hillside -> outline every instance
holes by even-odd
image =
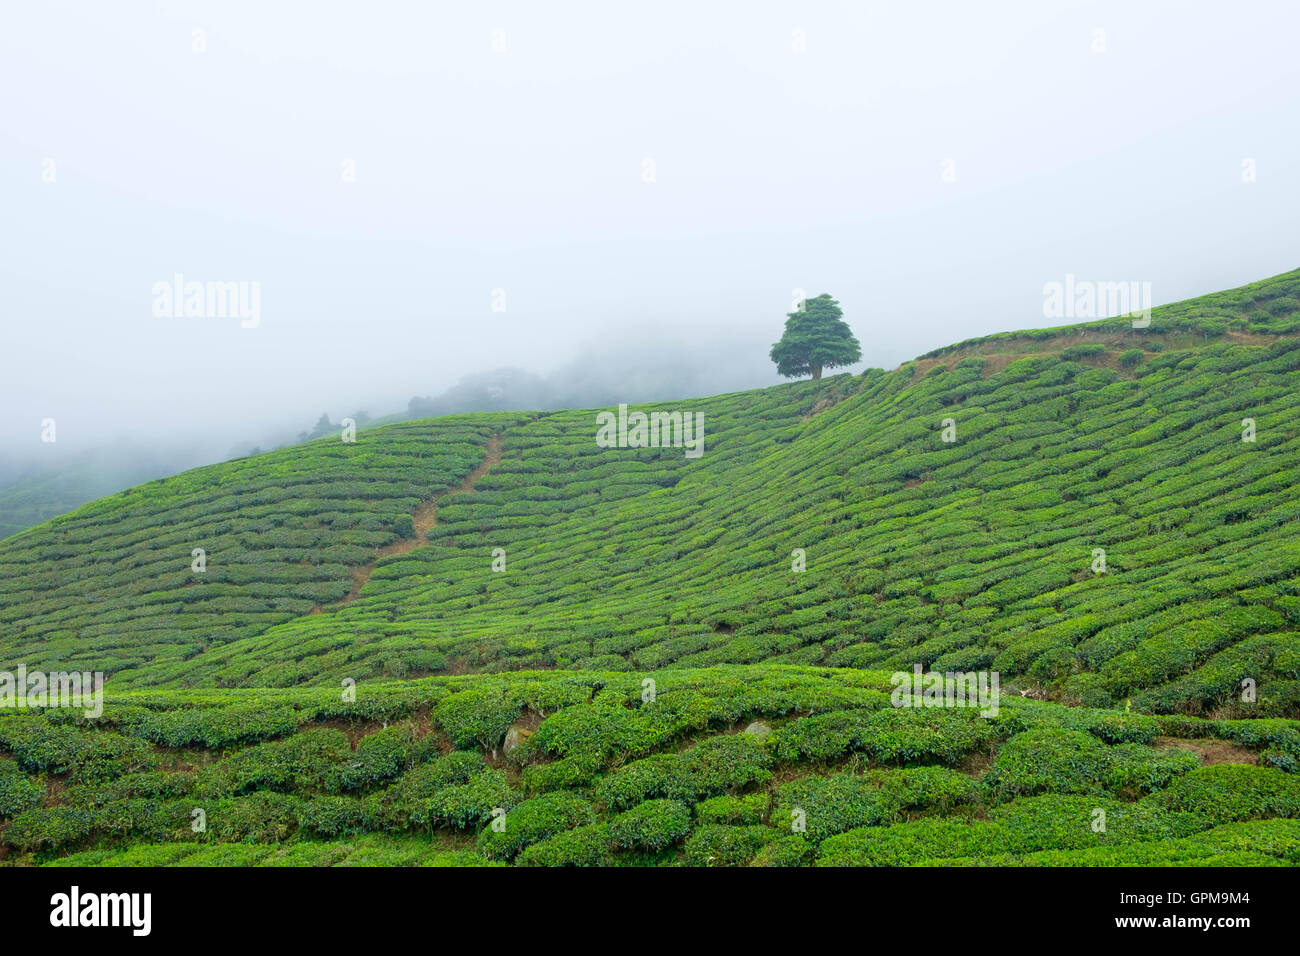
[[[106,495],[199,464],[201,460],[188,450],[173,449],[157,452],[148,448],[120,443],[114,446],[68,457],[53,453],[46,462],[0,463],[0,539],[16,534]],[[55,445],[44,446],[52,451]]]
[[[98,722],[68,711],[0,715],[0,839],[11,859],[122,863],[748,863],[1240,863],[1300,862],[1300,592],[1300,271],[1154,311],[1149,329],[1120,320],[992,336],[937,350],[899,368],[641,408],[704,414],[704,450],[599,447],[595,410],[462,415],[362,430],[353,445],[329,438],[140,485],[0,542],[0,670],[96,670],[108,673],[109,702]],[[890,673],[919,666],[940,671],[998,671],[1003,685],[1000,713],[890,707]],[[193,807],[206,807],[207,831],[191,832]],[[356,681],[356,702],[339,699],[345,680]]]

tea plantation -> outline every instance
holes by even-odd
[[[102,717],[71,709],[0,708],[0,862],[93,865],[1295,865],[1300,857],[1300,433],[1300,271],[1156,310],[1146,329],[1124,319],[993,336],[937,350],[900,367],[640,409],[704,414],[704,450],[598,446],[595,410],[467,415],[367,429],[148,483],[0,541],[0,670],[103,671],[108,677]],[[891,673],[920,668],[1000,674],[999,708],[893,707]]]

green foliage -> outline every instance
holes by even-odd
[[[814,379],[819,379],[824,368],[834,368],[850,365],[862,359],[860,345],[843,319],[838,302],[826,294],[805,300],[803,309],[788,314],[782,339],[771,348],[770,357],[783,377],[797,377],[810,373]]]
[[[434,717],[458,748],[478,747],[482,749],[493,748],[500,744],[510,726],[518,715],[522,702],[508,697],[504,688],[489,687],[462,691],[445,698],[435,708]]]
[[[756,866],[779,867],[799,867],[809,865],[815,856],[817,846],[800,835],[793,834],[776,838],[762,846],[751,860],[749,865]]]
[[[87,782],[108,780],[126,772],[147,767],[152,763],[152,756],[144,743],[110,732],[96,733],[76,727],[51,722],[43,715],[0,718],[0,747],[12,753],[18,764],[24,771],[66,774],[71,782]]]
[[[218,800],[206,813],[207,838],[219,842],[276,843],[286,838],[296,827],[302,803],[295,797],[270,791],[258,791],[242,797]]]
[[[351,754],[346,735],[336,730],[313,728],[285,739],[255,745],[244,749],[207,769],[200,776],[198,785],[200,793],[214,795],[238,795],[262,789],[282,791],[319,788],[339,771],[334,769]]]
[[[298,811],[298,826],[302,832],[326,838],[361,834],[377,828],[366,804],[356,798],[320,794],[302,802]]]
[[[517,865],[550,867],[571,866],[584,866],[588,867],[613,865],[616,861],[610,838],[608,825],[603,823],[580,826],[529,846],[522,851],[516,861]]]
[[[900,820],[905,811],[927,808],[951,809],[974,798],[978,788],[974,781],[965,775],[938,766],[891,771],[873,771],[860,775],[848,773],[825,777],[802,777],[779,788],[772,816],[774,826],[790,826],[796,819],[804,823],[808,839],[819,842],[829,836],[862,826],[873,826]]]
[[[738,796],[726,795],[703,800],[695,805],[695,815],[700,824],[721,824],[743,826],[761,824],[769,809],[770,797],[766,792]]]
[[[1061,353],[1061,358],[1066,361],[1078,361],[1088,358],[1095,358],[1105,353],[1106,345],[1099,343],[1089,343],[1065,347]]]
[[[151,660],[165,673],[141,682],[153,685],[216,662],[205,656],[348,596],[352,569],[374,559],[376,550],[394,544],[413,532],[411,514],[417,505],[454,487],[480,461],[489,435],[516,416],[463,416],[430,424],[402,424],[383,429],[383,448],[370,444],[371,432],[353,445],[328,437],[263,455],[206,467],[143,485],[92,503],[0,545],[0,625],[15,662],[60,661],[64,669],[130,671]],[[286,654],[260,660],[222,656],[223,682],[292,685],[329,669]],[[348,649],[335,644],[317,651],[356,679],[380,671],[379,660],[349,668]],[[204,548],[207,566],[202,573],[192,571],[192,549]]]
[[[1085,731],[1110,744],[1127,743],[1151,744],[1161,732],[1159,722],[1153,717],[1141,714],[1085,708],[1072,708],[1061,713],[1061,727]]]
[[[1179,840],[1221,823],[1286,818],[1300,812],[1298,777],[1274,766],[1210,765],[1165,738],[1221,740],[1258,752],[1262,763],[1290,761],[1300,739],[1300,725],[1289,719],[1207,719],[1077,707],[1006,697],[995,717],[968,708],[887,708],[888,673],[765,664],[653,673],[657,699],[643,702],[641,674],[541,672],[426,679],[368,689],[392,724],[340,723],[329,691],[148,691],[106,698],[104,718],[91,724],[67,713],[31,713],[0,718],[0,737],[14,758],[0,760],[0,841],[25,860],[67,856],[108,863],[139,844],[144,864],[247,865],[477,865],[495,861],[532,865],[777,865],[992,861],[1154,840]],[[257,703],[292,717],[296,728],[282,737],[237,746],[152,749],[128,731],[143,726],[141,714],[252,712]],[[510,754],[452,747],[450,732],[429,724],[440,703],[455,698],[457,715],[477,712],[469,703],[512,701],[541,721]],[[511,784],[559,766],[558,781],[581,769],[577,788],[535,791]],[[431,851],[430,845],[462,845],[477,834],[478,853]],[[771,722],[771,734],[744,733],[757,714]],[[192,849],[196,844],[247,844],[249,851]],[[206,811],[206,833],[190,830],[195,806]],[[184,856],[156,848],[172,842],[192,847]],[[1095,810],[1105,811],[1105,830],[1093,830]],[[1252,852],[1228,847],[1214,857]],[[491,826],[504,810],[505,830]]]
[[[676,800],[659,799],[647,801],[630,810],[611,818],[608,824],[608,836],[614,846],[626,849],[639,848],[653,851],[660,850],[677,842],[691,830],[691,811],[686,805]]]
[[[889,709],[875,711],[859,710],[818,715],[793,721],[782,729],[774,745],[776,755],[783,760],[835,758],[854,751],[862,751],[883,762],[894,763],[937,761],[952,763],[972,752],[992,744],[1003,732],[999,725],[981,716],[973,709],[923,708]]]
[[[297,719],[292,709],[287,707],[268,707],[256,704],[237,704],[233,706],[208,709],[202,708],[136,712],[123,720],[123,729],[134,736],[167,747],[200,746],[214,748],[253,742],[291,733],[297,729]]]
[[[1156,750],[1136,744],[1126,743],[1114,746],[1110,752],[1111,761],[1106,773],[1105,782],[1106,788],[1116,792],[1130,790],[1149,793],[1165,788],[1178,776],[1196,769],[1200,766],[1200,757],[1189,751],[1177,748]]]
[[[1300,823],[1289,820],[1269,820],[1225,825],[1204,832],[1171,840],[1141,842],[1066,850],[1042,851],[1020,855],[1005,855],[979,859],[981,866],[1185,866],[1230,867],[1296,865],[1300,862]],[[962,864],[970,861],[960,859],[945,861],[929,861]]]
[[[592,822],[591,805],[580,796],[571,792],[557,791],[521,802],[503,816],[504,825],[499,831],[491,825],[480,833],[478,845],[484,857],[491,860],[512,860],[522,849],[567,830]]]
[[[1079,731],[1046,728],[1027,731],[1010,739],[1000,750],[984,781],[995,800],[1006,800],[1018,796],[1047,792],[1060,793],[1086,793],[1099,791],[1104,783],[1111,758],[1107,747],[1089,734]]]
[[[1120,365],[1126,368],[1132,368],[1138,365],[1142,362],[1144,355],[1143,349],[1138,348],[1133,348],[1122,351],[1117,360]]]
[[[0,839],[5,845],[27,851],[60,847],[75,844],[90,834],[94,824],[94,816],[90,811],[72,807],[59,807],[43,808],[35,807],[21,812],[12,818],[0,835]]]
[[[596,790],[597,798],[612,809],[622,810],[647,800],[660,797],[694,803],[700,799],[765,781],[770,777],[770,756],[764,746],[748,734],[709,738],[682,753],[658,755],[634,762],[616,771],[600,781]]]
[[[1045,850],[1069,850],[1177,838],[1200,830],[1204,823],[1186,814],[1169,814],[1153,806],[1125,803],[1106,797],[1049,795],[1019,799],[991,810],[987,820],[971,820],[954,817],[928,818],[888,826],[859,828],[823,841],[815,864],[821,866],[875,866],[928,865],[941,860],[961,860],[972,864],[1007,855],[1019,856]]]
[[[329,439],[151,482],[0,542],[0,668],[103,669],[109,678],[102,717],[65,707],[0,712],[0,839],[14,863],[70,858],[158,865],[480,865],[487,862],[582,865],[1117,861],[1264,865],[1289,859],[1300,753],[1300,558],[1294,489],[1300,476],[1300,272],[1156,310],[1147,330],[1121,320],[995,336],[937,351],[904,367],[690,401],[709,423],[704,455],[688,459],[679,448],[598,448],[591,411],[462,416],[367,430],[353,446]],[[996,715],[970,708],[890,706],[891,671],[999,671],[1004,692]],[[1205,767],[1179,740],[1226,742],[1230,763]],[[819,315],[839,320],[833,300],[820,296],[795,327]],[[1241,418],[1257,420],[1257,442],[1241,442]],[[207,810],[207,833],[189,830],[194,807]],[[495,547],[510,555],[506,573],[490,570]],[[207,571],[190,570],[193,547],[206,549]],[[1105,574],[1091,569],[1097,547],[1108,554]],[[956,421],[956,442],[942,440],[943,419]]]
[[[329,789],[346,791],[367,789],[381,782],[394,778],[423,761],[437,754],[436,741],[430,737],[421,737],[411,725],[399,725],[380,730],[362,737],[353,753],[344,757],[341,766],[334,768],[326,784]]]
[[[507,810],[518,802],[520,796],[511,789],[504,773],[494,770],[487,770],[472,777],[464,783],[445,787],[436,792],[410,815],[411,823],[465,829],[481,825],[491,818],[493,811],[498,808]]]
[[[1300,778],[1271,767],[1233,764],[1219,764],[1199,768],[1178,778],[1165,789],[1146,798],[1155,806],[1187,812],[1217,824],[1270,816],[1287,817],[1300,816]]]
[[[14,761],[0,760],[0,819],[6,818],[37,805],[42,801],[45,792],[43,788],[24,774]]]
[[[773,839],[775,835],[773,831],[761,826],[729,826],[714,824],[707,824],[696,829],[687,840],[685,846],[685,860],[688,865],[703,867],[741,866],[748,865],[762,847]]]

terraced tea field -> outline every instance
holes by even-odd
[[[148,483],[0,541],[0,671],[104,671],[105,711],[0,709],[0,839],[7,862],[105,864],[1270,865],[1300,863],[1300,534],[1300,271],[1155,311],[1148,329],[1120,319],[984,338],[938,350],[900,367],[640,409],[703,413],[705,449],[600,447],[594,410],[468,415],[361,430],[352,444],[329,438]],[[1001,702],[992,715],[953,707],[899,707],[892,673],[922,670],[1000,674]]]

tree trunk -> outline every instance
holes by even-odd
[[[823,366],[819,364],[812,366],[812,380],[818,380],[822,377]]]

